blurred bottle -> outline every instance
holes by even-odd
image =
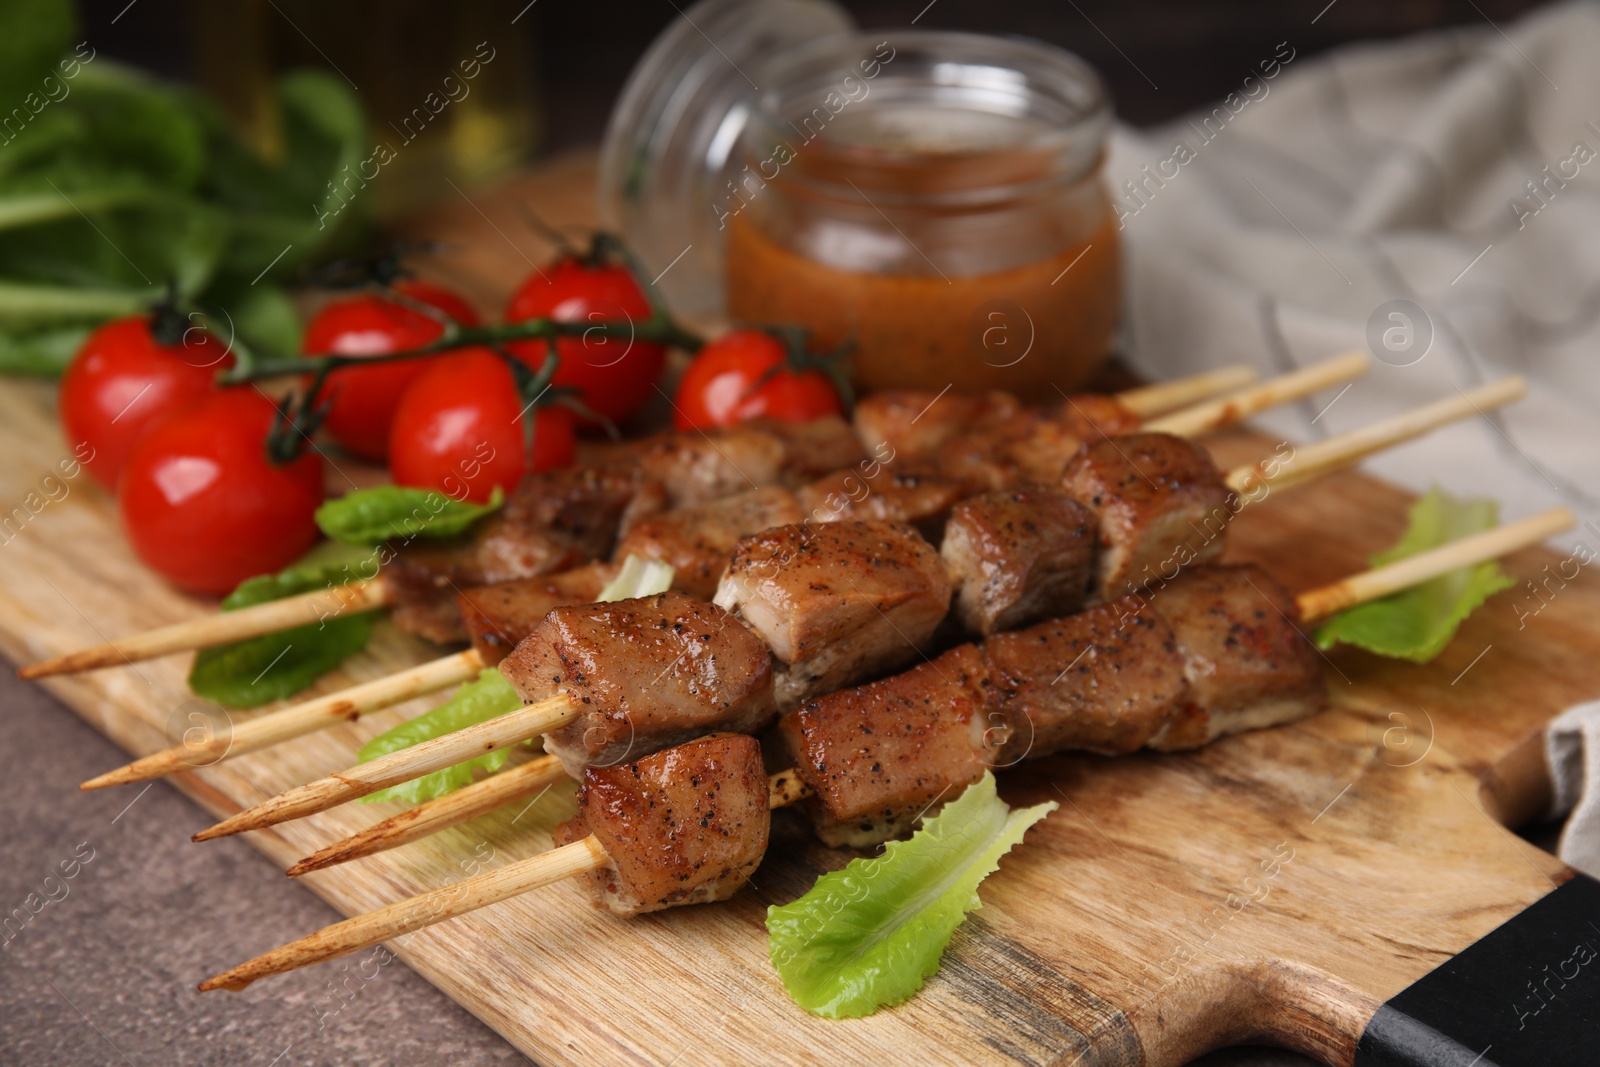
[[[196,77],[251,142],[270,159],[282,152],[273,90],[277,74],[296,67],[321,67],[351,83],[366,113],[373,145],[389,145],[393,156],[372,186],[372,210],[385,219],[453,193],[451,181],[464,190],[502,176],[527,159],[540,144],[544,122],[532,68],[531,25],[519,16],[527,0],[456,0],[446,5],[427,0],[191,0]]]

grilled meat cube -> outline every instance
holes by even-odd
[[[1139,598],[1127,597],[1065,617],[987,639],[984,645],[995,687],[1001,692],[1011,733],[999,761],[1003,766],[1066,749],[1083,749],[1113,756],[1138,750],[1163,731],[1187,694],[1183,657],[1171,629],[1159,613]]]
[[[867,453],[851,425],[838,415],[827,415],[806,422],[796,423],[764,418],[748,421],[742,426],[770,435],[783,443],[785,450],[783,470],[790,485],[805,484],[820,476],[841,468],[851,467],[867,459]]]
[[[1021,404],[1009,394],[997,390],[971,396],[952,392],[936,393],[907,390],[884,390],[859,399],[853,413],[854,426],[860,440],[872,454],[882,460],[932,457],[945,442],[956,435],[969,432],[1010,417],[1021,410]]]
[[[832,846],[866,847],[901,835],[934,806],[955,798],[965,786],[981,778],[1009,733],[1002,714],[998,711],[983,654],[973,645],[963,645],[899,675],[816,699],[780,718],[778,729],[800,776],[816,793],[803,804],[820,839]]]
[[[467,535],[447,541],[427,541],[411,536],[389,543],[400,550],[386,565],[383,573],[396,592],[395,624],[402,629],[442,642],[467,639],[456,613],[455,596],[461,589],[564,571],[609,555],[619,533],[643,517],[662,510],[666,497],[660,484],[633,471],[568,468],[535,474],[524,479],[500,512],[476,524]]]
[[[1112,398],[1091,394],[1081,394],[1044,407],[1025,410],[1005,419],[948,441],[938,453],[943,472],[978,489],[1000,489],[1025,481],[1055,484],[1081,449],[1087,444],[1134,431],[1140,421]]]
[[[396,627],[403,632],[437,644],[450,645],[470,640],[470,635],[464,627],[453,599],[447,590],[442,591],[428,586],[395,593],[389,617]]]
[[[1149,741],[1152,749],[1175,750],[1198,747],[1220,736],[1303,719],[1325,708],[1328,698],[1319,655],[1302,633],[1294,598],[1264,570],[1253,565],[1197,567],[1152,594],[1151,602],[1171,626],[1184,659],[1190,694],[1167,728]]]
[[[555,608],[593,603],[620,569],[617,564],[600,562],[549,576],[524,579],[468,589],[458,594],[452,607],[472,644],[488,664],[497,664]]]
[[[945,530],[940,553],[957,591],[957,609],[967,632],[983,635],[1017,628],[1038,620],[1069,614],[1083,607],[1092,584],[1096,530],[1094,514],[1058,488],[1027,483],[1014,490],[995,491],[968,498],[955,506]]]
[[[587,562],[589,557],[569,539],[546,531],[512,528],[498,514],[480,522],[469,535],[447,542],[426,544],[414,542],[387,562],[382,575],[393,591],[392,621],[402,630],[443,644],[464,640],[468,637],[456,609],[455,599],[458,589],[563,571]]]
[[[623,765],[585,770],[578,796],[579,816],[557,827],[554,844],[563,845],[594,834],[611,858],[610,868],[581,874],[595,905],[625,917],[672,907],[727,899],[748,879],[765,855],[770,824],[768,779],[764,772],[759,744],[750,736],[724,733],[702,738]]]
[[[936,551],[908,526],[891,523],[842,522],[818,525],[802,524],[774,528],[740,540],[718,587],[715,603],[740,618],[764,640],[779,663],[775,667],[775,697],[780,710],[794,707],[814,695],[838,689],[913,661],[949,608],[951,589]]]
[[[573,466],[526,476],[508,500],[503,512],[509,524],[519,528],[547,529],[571,540],[592,560],[607,557],[619,536],[643,519],[666,508],[669,496],[663,484],[642,471],[579,467]]]
[[[664,486],[670,507],[700,504],[746,490],[774,485],[780,480],[787,453],[784,443],[775,436],[742,425],[714,431],[686,433],[664,433],[633,441],[585,446],[579,458],[581,463],[626,471],[637,470]]]
[[[938,537],[953,505],[966,494],[961,484],[900,463],[889,465],[870,461],[857,468],[836,471],[796,491],[796,496],[809,522],[826,523],[849,519],[905,522],[916,525],[920,531]]]
[[[774,713],[770,654],[757,636],[718,607],[673,591],[651,597],[554,609],[500,664],[501,671],[529,704],[565,692],[579,712],[571,723],[546,735],[545,746],[575,778],[586,766],[617,764],[718,729],[752,733],[764,728]]]
[[[798,503],[788,490],[773,487],[747,492],[702,505],[674,509],[641,522],[623,539],[614,556],[620,560],[631,554],[668,563],[675,568],[673,588],[699,599],[710,600],[716,591],[718,581],[739,538],[768,528],[800,521],[802,516]]]
[[[1097,514],[1100,553],[1097,569],[1097,592],[1103,600],[1135,592],[1158,579],[1171,580],[1180,569],[1217,558],[1224,548],[1224,530],[1234,510],[1224,478],[1201,446],[1173,435],[1142,433],[1090,444],[1070,465],[1062,482],[1067,491]]]

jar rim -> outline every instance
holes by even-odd
[[[868,31],[818,39],[773,58],[759,70],[760,84],[740,148],[747,156],[801,134],[802,144],[788,148],[795,159],[803,152],[823,157],[824,164],[785,176],[815,194],[860,195],[860,189],[818,176],[834,165],[916,169],[1009,153],[1035,162],[1028,176],[938,191],[905,192],[883,187],[878,194],[928,205],[967,205],[1028,195],[1031,190],[1078,182],[1093,172],[1102,158],[1111,123],[1110,97],[1101,78],[1087,62],[1066,50],[1029,38],[937,30]],[[882,105],[869,104],[875,87],[901,105],[920,97],[940,100],[939,122],[948,126],[955,111],[1014,121],[977,123],[983,129],[971,143],[914,144],[902,133],[899,142],[837,141],[826,137],[829,115],[842,115],[852,103],[869,113]],[[860,88],[859,101],[851,95],[850,79]],[[823,120],[817,131],[811,132],[812,115]],[[829,99],[838,102],[838,110],[824,106]]]

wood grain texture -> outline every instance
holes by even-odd
[[[1283,1044],[1335,1063],[1348,1062],[1356,1035],[1376,1005],[1552,888],[1564,866],[1508,833],[1484,810],[1523,815],[1538,805],[1539,759],[1526,740],[1570,702],[1600,695],[1600,590],[1587,574],[1559,589],[1536,616],[1518,619],[1529,593],[1515,589],[1490,600],[1437,662],[1422,668],[1343,651],[1328,658],[1334,709],[1306,723],[1225,740],[1192,755],[1052,758],[1007,771],[1001,789],[1010,802],[1062,801],[983,888],[985,906],[956,936],[943,969],[911,1003],[864,1020],[825,1022],[791,1005],[766,959],[764,907],[789,900],[850,856],[815,845],[790,813],[778,813],[771,855],[748,889],[727,905],[679,909],[622,922],[592,909],[576,887],[562,884],[410,935],[392,946],[407,962],[542,1064],[798,1063],[1179,1064],[1209,1047],[1247,1039]],[[81,475],[0,539],[0,649],[20,663],[212,610],[174,592],[137,565],[119,535],[111,499]],[[1228,557],[1261,561],[1296,591],[1349,574],[1401,532],[1406,495],[1356,474],[1273,495],[1239,517]],[[551,828],[574,811],[569,787],[557,788],[528,807],[505,809],[405,847],[301,879],[345,914],[356,914],[549,848]],[[520,203],[559,223],[589,218],[589,163],[580,157],[448,209],[417,229],[456,245],[449,267],[488,311],[549,249],[518,222]],[[47,687],[131,753],[144,754],[173,743],[193,708],[182,657],[46,681]],[[219,817],[350,764],[359,743],[429,704],[424,700],[177,778],[177,785]],[[0,383],[0,504],[21,508],[68,452],[56,428],[48,385]],[[260,850],[284,866],[401,808],[354,804],[250,836]],[[438,650],[379,624],[368,652],[318,686],[325,692],[437,656]],[[1212,442],[1224,466],[1257,458],[1277,443],[1237,432]],[[1513,575],[1532,578],[1558,556],[1539,550],[1507,561]],[[248,915],[212,915],[206,922],[248,922]],[[272,996],[268,981],[240,996]]]

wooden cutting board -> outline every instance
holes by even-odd
[[[394,947],[402,959],[542,1064],[861,1063],[1179,1064],[1211,1047],[1246,1040],[1285,1044],[1336,1064],[1351,1062],[1356,1039],[1378,1005],[1547,893],[1571,872],[1502,827],[1539,810],[1546,787],[1536,733],[1567,704],[1600,695],[1600,588],[1586,577],[1534,597],[1525,587],[1502,593],[1477,612],[1438,661],[1421,668],[1341,651],[1327,661],[1334,708],[1308,722],[1225,740],[1189,756],[1055,757],[1006,772],[1002,791],[1012,803],[1061,802],[982,889],[985,906],[956,936],[941,971],[913,1001],[866,1019],[830,1023],[792,1005],[767,961],[763,914],[850,857],[813,845],[788,813],[779,815],[771,857],[736,900],[623,922],[594,910],[575,886],[556,887],[418,932]],[[0,554],[0,650],[20,663],[213,610],[174,592],[137,564],[117,530],[112,501],[85,477],[48,481],[68,452],[56,427],[49,385],[0,382],[0,499],[13,509]],[[1228,557],[1261,562],[1297,591],[1352,573],[1401,532],[1407,495],[1357,474],[1342,474],[1249,508],[1236,523]],[[556,224],[590,220],[592,165],[580,156],[558,161],[497,191],[449,204],[411,229],[454,246],[435,266],[492,310],[548,250],[521,221],[524,204]],[[548,848],[550,829],[574,810],[568,788],[523,809],[513,808],[387,854],[303,878],[304,885],[350,915]],[[164,748],[188,727],[187,656],[46,682],[53,692],[132,754]],[[349,764],[360,742],[425,706],[419,703],[177,778],[178,786],[218,817]],[[250,837],[258,849],[283,865],[399,809],[352,805]],[[381,623],[367,652],[317,687],[325,692],[437,654]],[[1238,432],[1212,442],[1224,465],[1265,455],[1276,442]],[[1507,561],[1517,578],[1537,579],[1558,554],[1533,550]],[[351,959],[371,971],[382,957],[369,950]],[[270,996],[270,979],[241,996]]]

